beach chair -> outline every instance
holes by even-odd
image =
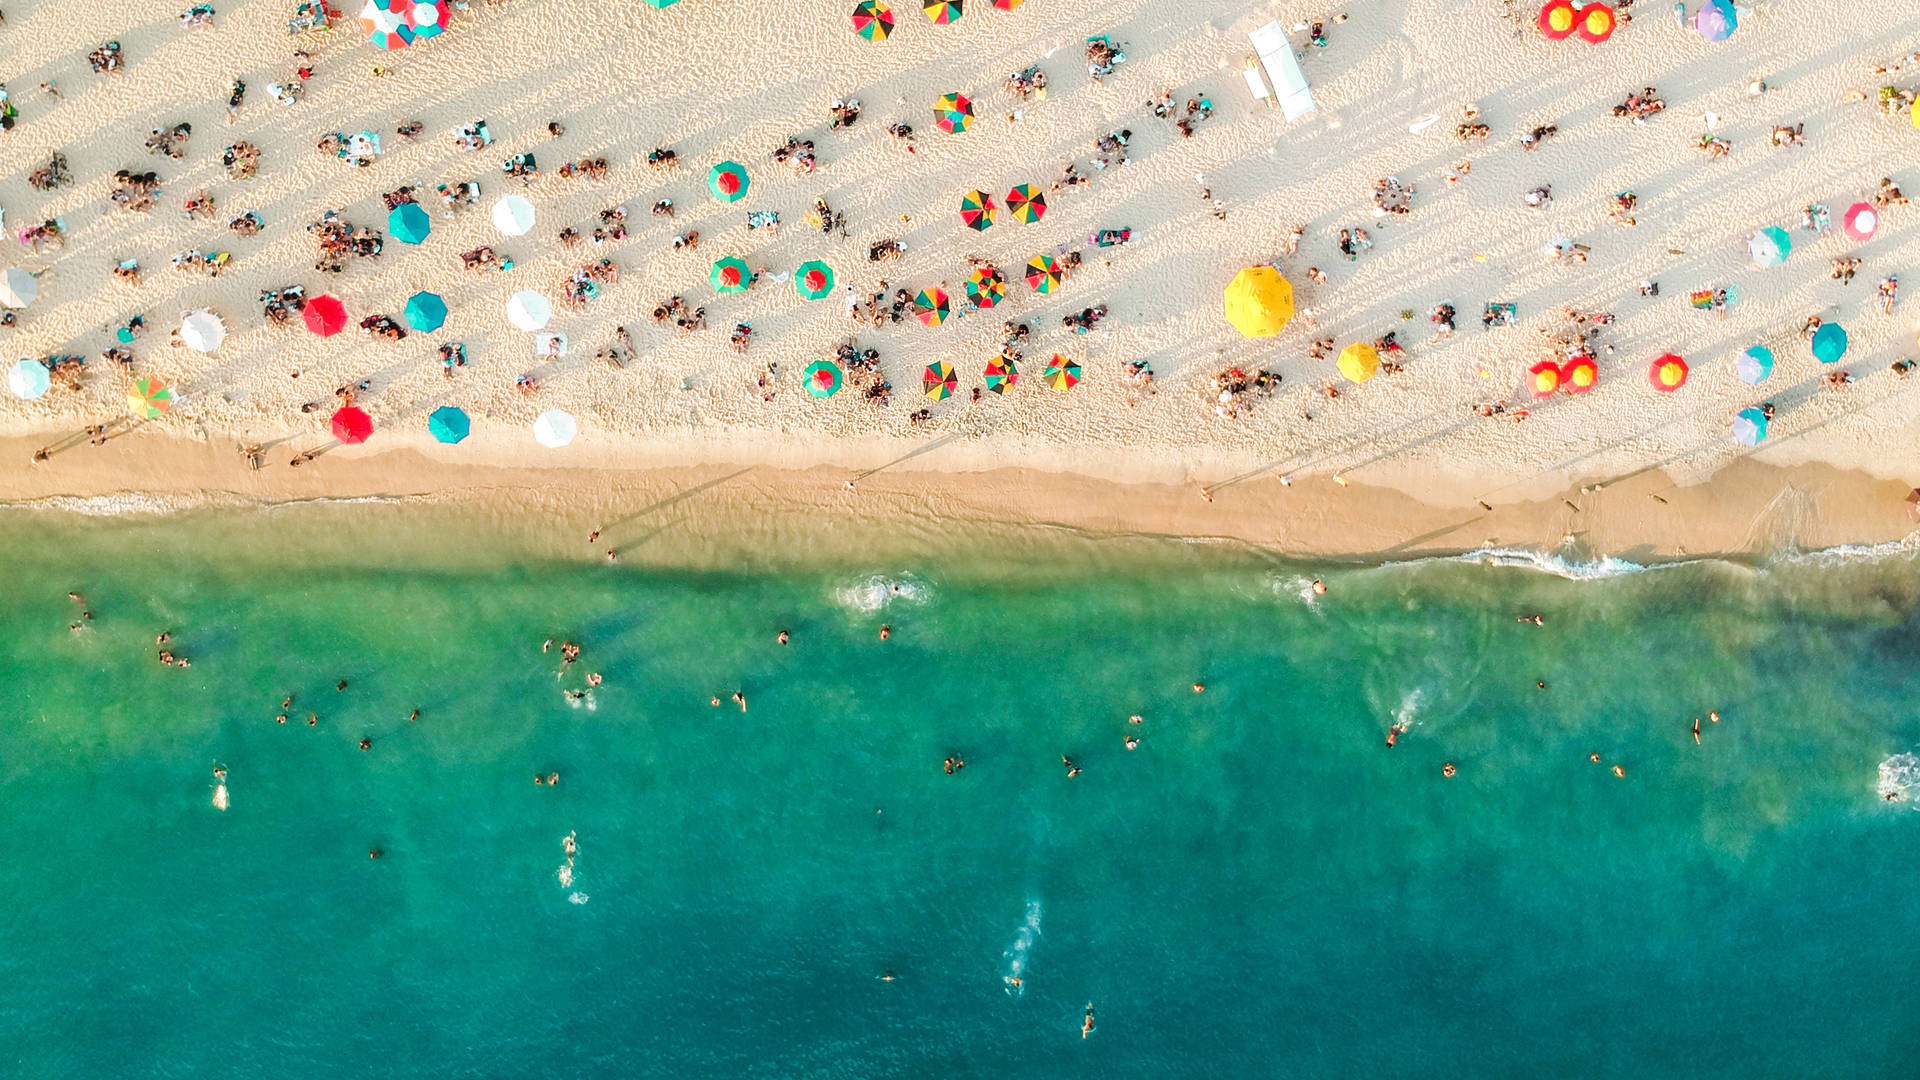
[[[1290,121],[1307,115],[1317,108],[1294,51],[1280,22],[1275,20],[1251,32],[1249,36],[1270,81],[1286,120]]]

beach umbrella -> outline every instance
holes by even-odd
[[[1561,40],[1571,35],[1574,31],[1578,20],[1575,7],[1571,0],[1550,0],[1540,8],[1537,18],[1537,25],[1544,36],[1551,40]]]
[[[1754,262],[1763,267],[1771,267],[1780,265],[1785,262],[1791,249],[1790,237],[1784,230],[1778,227],[1769,226],[1760,230],[1751,237],[1748,244],[1750,254]]]
[[[1082,368],[1080,362],[1054,354],[1044,369],[1042,379],[1052,388],[1063,391],[1071,389],[1082,379]]]
[[[998,357],[988,362],[984,370],[984,377],[987,389],[997,394],[1003,394],[1014,387],[1018,379],[1018,373],[1015,363],[1002,357]]]
[[[835,283],[835,277],[832,268],[820,260],[811,260],[801,265],[796,272],[794,278],[796,290],[800,295],[810,300],[816,300],[824,298],[831,294]]]
[[[709,188],[714,197],[726,202],[736,202],[746,194],[750,184],[748,176],[744,168],[736,162],[724,161],[710,168],[708,182]]]
[[[1597,382],[1598,369],[1595,360],[1589,355],[1582,354],[1570,358],[1560,369],[1560,379],[1563,387],[1571,394],[1583,394],[1589,392]]]
[[[1758,345],[1747,348],[1736,360],[1736,374],[1744,382],[1750,385],[1756,385],[1768,378],[1774,368],[1774,356],[1768,348]]]
[[[540,414],[533,423],[533,430],[536,441],[548,448],[564,447],[573,441],[578,433],[577,423],[569,413],[558,409],[551,409]]]
[[[128,394],[128,403],[131,414],[137,417],[156,419],[168,412],[174,403],[176,395],[172,388],[159,378],[135,378]]]
[[[1822,363],[1833,363],[1838,361],[1848,349],[1848,335],[1838,323],[1825,323],[1815,333],[1811,341],[1811,352]]]
[[[962,15],[962,0],[925,0],[922,7],[929,20],[937,25],[948,25],[959,20]]]
[[[1592,45],[1605,42],[1614,30],[1616,22],[1613,10],[1604,3],[1591,3],[1579,9],[1576,34]]]
[[[1755,407],[1748,407],[1740,411],[1736,416],[1732,425],[1734,435],[1738,441],[1747,446],[1756,446],[1767,436],[1768,420],[1763,410]]]
[[[533,204],[520,194],[509,194],[496,201],[492,210],[492,220],[499,233],[508,236],[521,236],[529,232],[534,226],[536,214]]]
[[[930,327],[938,325],[947,319],[950,313],[949,296],[941,289],[933,287],[923,289],[914,297],[913,306],[916,317],[924,324]]]
[[[805,385],[808,393],[817,398],[825,398],[830,397],[837,392],[843,381],[841,369],[836,363],[826,360],[818,360],[809,365],[804,372]]]
[[[964,283],[965,293],[980,309],[991,309],[1004,298],[1005,280],[996,269],[983,266],[974,268]]]
[[[1045,194],[1032,184],[1021,184],[1010,190],[1006,199],[1006,207],[1014,217],[1024,223],[1033,223],[1039,221],[1045,214],[1047,207]]]
[[[422,291],[414,294],[407,301],[402,315],[410,329],[419,332],[430,332],[440,329],[445,321],[448,310],[444,299],[435,293]]]
[[[923,374],[923,383],[927,397],[937,401],[951,396],[957,389],[958,377],[951,365],[944,362],[935,362],[927,366]]]
[[[335,438],[345,444],[360,444],[367,441],[373,430],[373,423],[369,414],[359,407],[349,405],[336,410],[330,419],[330,429]]]
[[[1915,128],[1920,128],[1920,98],[1916,98],[1915,102],[1910,109],[1910,121]]]
[[[1694,13],[1694,28],[1706,40],[1716,42],[1726,41],[1738,27],[1737,16],[1734,5],[1727,0],[1705,0],[1704,4]]]
[[[1022,4],[1025,0],[991,0],[994,8],[1004,11],[1012,11]]]
[[[971,100],[962,93],[949,93],[940,96],[934,104],[933,109],[937,127],[951,134],[958,134],[967,130],[973,119],[973,112]]]
[[[1661,392],[1671,393],[1685,384],[1688,374],[1688,367],[1682,358],[1672,353],[1666,353],[1654,360],[1649,370],[1649,378],[1654,387]]]
[[[444,32],[451,24],[452,12],[449,0],[415,0],[407,17],[416,40],[432,38]]]
[[[453,444],[461,442],[468,436],[470,429],[470,419],[464,411],[454,406],[443,406],[434,410],[428,417],[429,431],[437,441],[446,444]]]
[[[1273,266],[1263,265],[1242,269],[1225,290],[1223,304],[1225,317],[1247,338],[1273,336],[1293,317],[1294,305],[1291,285]]]
[[[976,189],[963,195],[960,204],[960,215],[964,224],[977,231],[983,231],[995,223],[996,205],[990,196]]]
[[[1058,287],[1062,280],[1061,271],[1058,261],[1051,256],[1043,254],[1029,260],[1025,280],[1037,293],[1046,294]]]
[[[752,275],[747,265],[742,259],[730,256],[719,259],[712,264],[709,277],[711,284],[716,291],[725,294],[738,293],[747,290]]]
[[[358,17],[361,28],[375,46],[385,50],[399,49],[411,43],[416,35],[408,17],[413,5],[413,0],[367,0]]]
[[[0,306],[18,309],[25,309],[37,298],[37,280],[31,272],[21,268],[13,267],[6,270],[4,275],[0,275]]]
[[[421,244],[431,231],[430,217],[419,204],[408,202],[395,207],[389,214],[388,231],[400,242],[417,245]]]
[[[31,359],[23,359],[16,362],[8,371],[8,388],[15,396],[24,400],[38,399],[47,393],[50,388],[50,371],[44,363]]]
[[[305,325],[314,334],[323,337],[328,337],[338,333],[344,328],[347,318],[345,307],[340,299],[330,294],[321,294],[306,301],[302,314]]]
[[[191,311],[183,318],[179,333],[181,341],[190,348],[203,353],[212,353],[224,340],[226,332],[221,319],[206,308]]]
[[[651,6],[656,9],[663,9],[680,1],[678,0],[644,0]]]
[[[1870,240],[1877,228],[1878,220],[1877,211],[1868,203],[1860,202],[1848,207],[1843,216],[1843,229],[1848,236],[1856,241],[1863,242]]]
[[[512,294],[506,307],[507,318],[511,325],[527,331],[537,331],[544,328],[553,316],[550,302],[540,293],[528,289]]]
[[[872,41],[883,41],[894,28],[894,18],[891,8],[881,0],[863,0],[853,9],[852,20],[855,31],[862,37]]]
[[[1559,366],[1550,361],[1541,361],[1528,369],[1532,397],[1542,399],[1550,397],[1560,388],[1561,374]]]
[[[1337,359],[1338,370],[1353,383],[1360,384],[1371,378],[1377,371],[1379,364],[1378,350],[1370,344],[1356,342],[1343,348]]]

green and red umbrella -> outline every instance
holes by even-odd
[[[939,96],[934,105],[934,111],[937,127],[951,134],[963,133],[969,127],[973,119],[972,101],[962,93],[950,93]]]
[[[894,18],[891,8],[882,0],[863,0],[853,9],[852,20],[855,31],[862,37],[872,41],[884,41],[894,28]]]
[[[744,261],[736,257],[725,257],[714,262],[710,271],[710,282],[716,291],[722,293],[738,293],[746,290],[752,278],[751,272]]]
[[[1050,360],[1043,373],[1043,380],[1054,389],[1063,391],[1071,389],[1080,381],[1082,373],[1081,364],[1077,361],[1055,354]]]
[[[913,306],[916,317],[927,326],[935,326],[945,321],[950,315],[950,299],[944,290],[934,287],[922,289],[913,300]]]
[[[1022,184],[1011,189],[1006,199],[1007,208],[1017,219],[1024,223],[1033,223],[1039,221],[1045,214],[1047,207],[1045,194],[1032,184]]]
[[[1050,293],[1061,283],[1062,277],[1058,261],[1051,256],[1045,254],[1034,257],[1028,264],[1025,280],[1035,291],[1044,294]]]
[[[960,215],[964,224],[978,231],[983,231],[995,223],[997,207],[992,197],[976,189],[963,195],[960,204]]]
[[[819,360],[811,364],[805,369],[804,378],[807,391],[810,395],[819,398],[831,397],[841,386],[843,379],[841,370],[837,364],[828,360]]]
[[[800,295],[810,300],[822,299],[830,295],[835,282],[833,269],[822,261],[812,260],[801,265],[795,275],[795,286]]]
[[[163,380],[150,378],[136,378],[128,394],[129,411],[136,416],[155,420],[170,410],[175,400],[175,393]]]
[[[952,395],[957,389],[958,377],[953,367],[946,362],[935,362],[927,366],[923,374],[923,383],[926,395],[933,400],[942,400]]]
[[[988,362],[984,370],[985,383],[988,390],[997,394],[1003,394],[1014,387],[1018,380],[1018,372],[1014,363],[1002,357],[998,357]]]
[[[714,197],[726,202],[735,202],[745,196],[750,184],[748,176],[744,168],[736,162],[728,160],[717,164],[710,169],[709,178],[709,187]]]
[[[989,309],[1004,299],[1005,280],[995,268],[983,266],[974,269],[966,280],[964,285],[967,296],[980,308]]]
[[[962,16],[963,0],[923,0],[923,10],[930,21],[937,25],[948,25],[959,20]]]

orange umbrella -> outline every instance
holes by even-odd
[[[1650,367],[1649,378],[1655,388],[1661,392],[1670,393],[1684,385],[1688,376],[1688,366],[1682,358],[1672,353],[1666,353],[1657,358]]]
[[[1561,371],[1558,365],[1551,361],[1541,361],[1528,369],[1531,380],[1532,393],[1535,398],[1550,398],[1561,386]]]
[[[1612,9],[1603,3],[1591,3],[1578,10],[1578,22],[1575,33],[1590,44],[1600,44],[1607,40],[1615,28],[1616,18]]]
[[[1561,40],[1572,34],[1578,21],[1574,4],[1569,0],[1551,0],[1539,10],[1537,21],[1539,28],[1544,36],[1551,40]]]
[[[1592,356],[1581,354],[1570,358],[1561,368],[1560,376],[1565,389],[1571,394],[1583,394],[1591,390],[1597,381],[1597,365]]]

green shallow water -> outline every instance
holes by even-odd
[[[1920,744],[1913,666],[1920,657],[1920,589],[1911,561],[1680,567],[1588,580],[1452,561],[1369,568],[1296,566],[1237,549],[1043,536],[914,538],[924,557],[860,555],[842,543],[781,567],[629,567],[551,558],[477,532],[407,532],[407,511],[310,508],[121,521],[14,512],[0,517],[0,763],[0,1059],[8,1076],[557,1077],[1296,1076],[1911,1076],[1920,1044],[1905,983],[1920,956],[1920,816],[1876,795],[1879,763]],[[577,671],[539,650],[548,636],[583,644]],[[564,698],[588,670],[605,673],[590,710]],[[165,628],[191,669],[156,664],[153,634]],[[81,589],[97,618],[77,636],[67,589]],[[229,768],[230,810],[210,806],[214,762]],[[557,880],[567,833],[579,837],[572,886]],[[1725,716],[1694,746],[1689,721],[1711,708]],[[706,704],[740,687],[751,711]],[[1393,750],[1382,738],[1396,716],[1412,725]],[[1302,595],[1314,575],[1332,586],[1317,604]]]

